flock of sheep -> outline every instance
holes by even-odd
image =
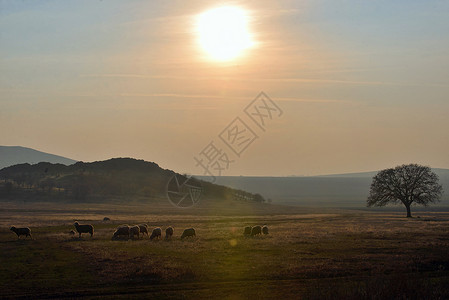
[[[260,235],[263,233],[264,235],[268,234],[268,227],[265,225],[261,226],[257,225],[252,227],[250,226],[246,226],[244,230],[244,235],[249,235],[251,236]]]
[[[143,238],[145,235],[149,236],[149,239],[152,240],[156,238],[158,239],[162,238],[162,229],[159,227],[153,229],[151,235],[149,235],[148,226],[145,224],[138,225],[131,226],[127,225],[123,225],[119,226],[113,234],[112,239],[116,239],[123,238],[127,239],[129,238],[133,239],[136,235],[139,239],[141,233]],[[189,229],[185,229],[180,239],[191,236],[196,236],[195,229],[190,227]],[[170,226],[165,229],[165,239],[170,239],[173,235],[174,231],[173,227]]]
[[[138,239],[142,233],[142,238],[146,234],[150,240],[162,238],[162,230],[159,226],[153,229],[151,235],[149,235],[148,225],[144,224],[134,225],[135,226],[123,225],[119,226],[113,234],[112,240],[123,238],[126,239],[134,239],[136,235]],[[261,226],[257,225],[252,227],[250,226],[245,227],[244,232],[244,236],[254,236],[264,234],[268,234],[268,227],[265,225]],[[94,235],[94,227],[89,224],[84,224],[82,225],[75,221],[74,225],[75,229],[81,239],[82,233],[89,233],[91,237]],[[20,228],[13,226],[9,229],[14,232],[20,240],[21,235],[32,238],[30,228],[26,227]],[[181,236],[181,239],[196,236],[195,228],[189,228],[184,230]],[[170,239],[173,235],[174,231],[173,227],[170,226],[165,229],[165,239]],[[71,230],[68,234],[75,235],[75,231]]]
[[[123,225],[119,226],[113,234],[112,238],[113,240],[120,239],[134,239],[135,237],[140,238],[141,233],[143,238],[146,234],[150,240],[162,238],[162,230],[159,226],[153,229],[150,236],[149,233],[148,225],[144,224],[130,226],[128,225]],[[76,231],[81,238],[82,233],[89,233],[92,238],[94,231],[93,226],[89,224],[81,225],[76,221],[74,224]],[[184,229],[181,239],[183,239],[186,237],[196,236],[195,230],[194,228]],[[165,239],[170,239],[173,235],[174,231],[173,227],[170,226],[165,229]],[[72,230],[71,233],[73,235],[76,233]]]

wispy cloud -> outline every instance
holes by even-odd
[[[220,95],[207,95],[185,94],[163,93],[156,93],[152,94],[140,93],[121,93],[120,96],[125,97],[131,97],[148,98],[152,97],[163,98],[179,98],[202,99],[214,99],[237,100],[244,100],[251,101],[252,99],[251,97],[237,96],[232,96],[228,95],[224,96]],[[308,98],[286,97],[274,97],[273,100],[276,101],[294,102],[313,103],[328,103],[349,104],[353,104],[357,101],[346,100],[332,99],[318,99]]]
[[[330,99],[312,99],[289,97],[278,97],[272,100],[278,101],[295,102],[314,103],[329,103],[348,104],[353,104],[357,102],[355,101],[348,100]]]
[[[159,78],[156,76],[152,76],[140,74],[80,74],[79,77],[84,78]]]
[[[85,77],[112,78],[128,78],[151,79],[166,79],[189,80],[213,80],[236,81],[265,82],[285,82],[318,83],[348,84],[369,85],[376,85],[387,84],[383,82],[371,81],[347,81],[343,80],[323,79],[297,78],[252,78],[242,77],[238,78],[234,77],[206,77],[190,76],[192,77],[184,76],[160,75],[129,74],[83,74],[79,77]]]
[[[246,99],[246,97],[235,97],[229,96],[211,95],[191,94],[187,94],[165,93],[121,93],[120,96],[125,97],[158,97],[179,98],[186,98],[205,99],[209,99],[213,98],[218,99]]]
[[[334,79],[300,78],[293,77],[289,78],[265,78],[243,77],[218,77],[184,76],[162,75],[129,74],[81,74],[80,77],[117,78],[126,78],[149,79],[163,79],[186,80],[194,80],[201,81],[205,80],[210,81],[210,80],[227,81],[252,82],[271,82],[288,83],[290,82],[295,83],[318,84],[338,84],[364,86],[362,85],[371,86],[413,86],[436,87],[449,87],[449,84],[433,83],[419,83],[395,82],[373,81],[343,80]]]

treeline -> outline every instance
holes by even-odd
[[[69,166],[43,162],[32,165],[26,163],[5,168],[0,171],[0,199],[29,200],[49,201],[54,200],[64,200],[84,202],[103,202],[111,199],[124,200],[132,198],[138,198],[149,199],[166,196],[167,185],[171,178],[176,175],[180,178],[186,178],[185,176],[178,174],[173,171],[161,168],[155,163],[129,158],[115,158],[107,160],[89,163],[79,162]],[[202,196],[220,199],[228,199],[233,197],[250,199],[250,201],[263,202],[263,197],[242,191],[198,180],[202,188]]]

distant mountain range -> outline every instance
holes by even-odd
[[[10,166],[23,163],[35,164],[40,162],[61,163],[59,164],[70,165],[76,163],[75,160],[56,155],[43,152],[39,151],[29,148],[18,146],[0,146],[0,169]]]
[[[366,200],[368,196],[372,178],[378,172],[364,172],[362,173],[336,174],[332,175],[299,177],[258,177],[236,176],[223,176],[217,177],[216,183],[222,185],[251,192],[255,192],[259,193],[266,199],[274,203],[306,206],[335,207],[342,208],[346,207],[361,208],[366,206]],[[436,168],[432,169],[439,177],[439,181],[445,191],[442,200],[437,206],[449,206],[449,169],[438,169]],[[207,180],[207,177],[198,176],[199,179]],[[430,208],[435,207],[433,204]]]
[[[10,166],[0,170],[0,178],[14,181],[18,187],[24,188],[30,195],[30,189],[45,198],[51,196],[60,197],[60,193],[64,190],[64,197],[73,198],[97,198],[101,199],[108,196],[121,197],[128,195],[135,196],[157,196],[163,194],[168,179],[176,173],[170,170],[161,169],[157,164],[128,158],[122,158],[112,159],[100,162],[86,163],[79,162],[63,157],[34,150],[29,148],[0,146],[0,168]],[[215,183],[222,187],[207,183],[210,177],[194,176],[210,186],[211,193],[219,197],[227,197],[234,193],[251,193],[250,198],[257,194],[274,203],[329,207],[364,207],[366,202],[372,178],[378,171],[368,172],[299,177],[263,177],[241,176],[224,176],[218,177]],[[449,206],[449,169],[442,169],[434,168],[433,170],[438,176],[445,192],[439,206]],[[56,187],[58,194],[53,193]]]
[[[377,173],[379,171],[372,171],[370,172],[360,172],[354,173],[334,174],[325,175],[313,176],[316,177],[332,177],[347,178],[351,177],[352,178],[358,177],[359,178],[370,178],[374,177]],[[440,178],[445,178],[449,176],[449,169],[436,168],[432,168],[432,171],[437,174]]]

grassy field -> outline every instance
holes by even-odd
[[[231,299],[287,298],[294,299],[449,299],[449,213],[417,213],[413,219],[404,218],[404,213],[389,213],[330,210],[324,211],[268,205],[233,204],[203,205],[194,209],[177,209],[161,204],[150,206],[140,204],[130,205],[86,205],[22,204],[0,203],[0,298],[121,298],[196,299],[200,298]],[[112,233],[119,224],[132,224],[147,223],[151,228],[173,226],[176,232],[171,240],[150,240],[146,237],[138,240],[111,241]],[[69,235],[75,221],[94,224],[95,230],[94,237],[84,236],[80,239]],[[243,226],[256,224],[269,226],[270,234],[266,236],[243,237]],[[10,225],[31,227],[34,239],[18,239],[9,229]],[[198,237],[180,240],[182,229],[191,227],[196,229]],[[111,221],[102,221],[106,215]]]

